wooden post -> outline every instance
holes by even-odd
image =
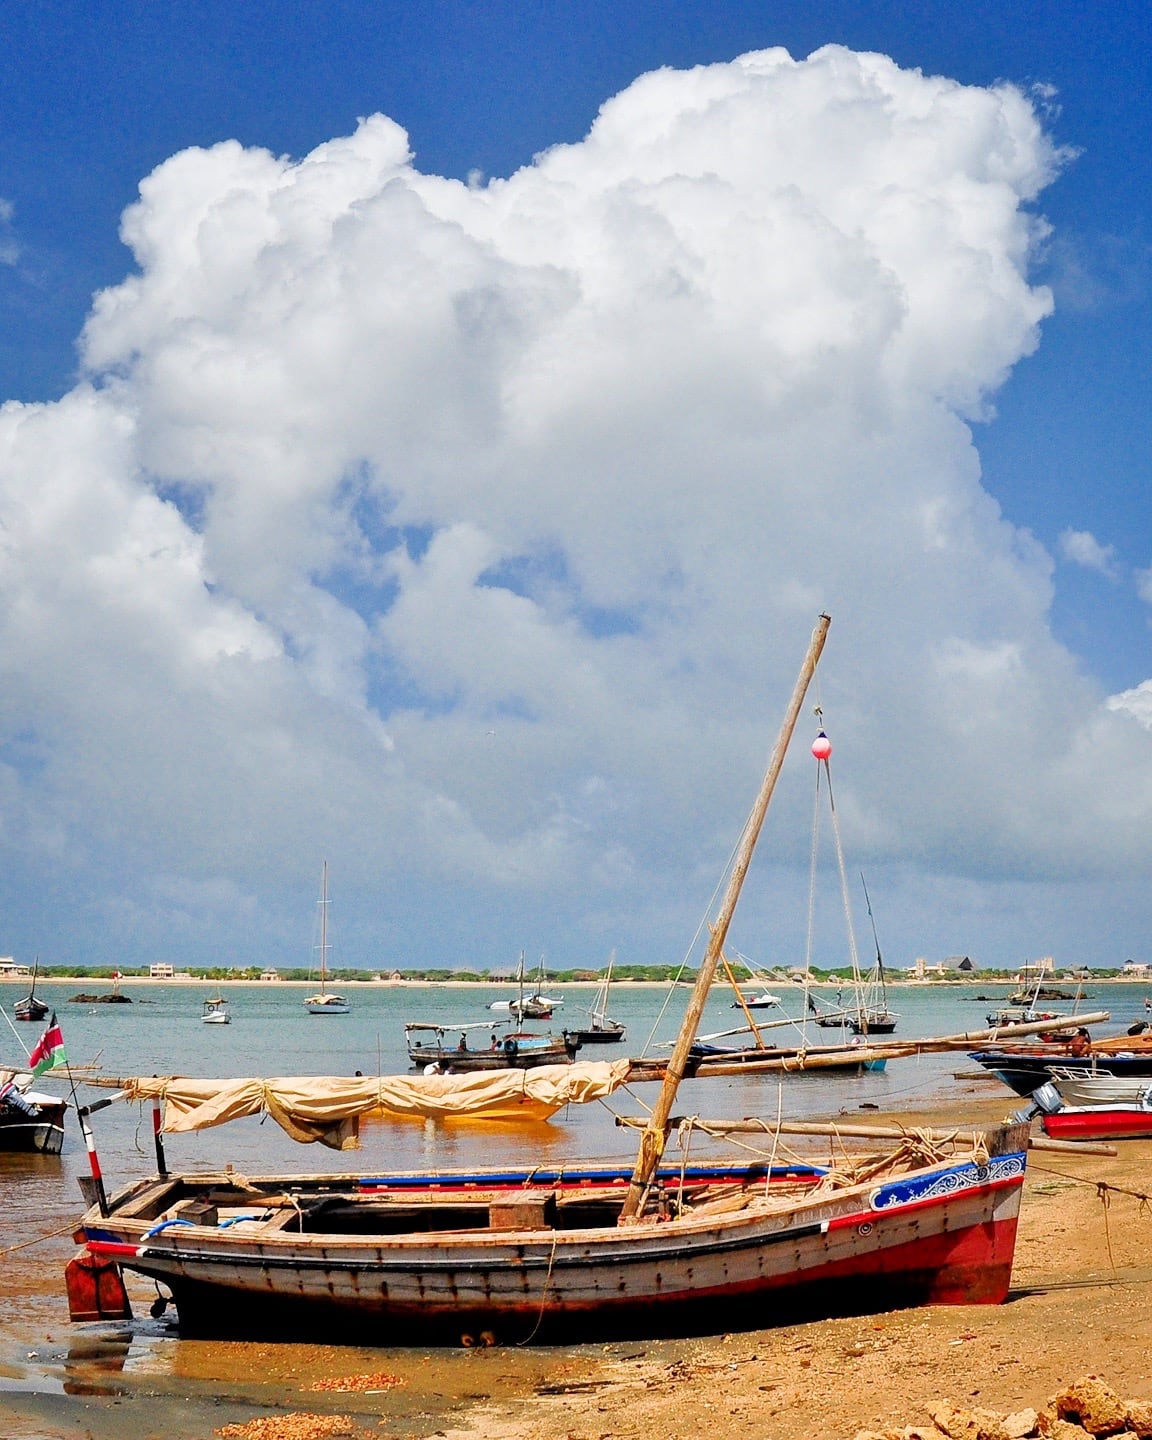
[[[739,845],[728,886],[717,920],[710,928],[710,938],[682,1026],[670,1059],[659,1096],[641,1140],[634,1170],[620,1217],[622,1222],[633,1220],[639,1215],[649,1183],[662,1155],[666,1141],[668,1118],[683,1076],[737,902],[804,698],[822,651],[831,620],[825,613],[818,620],[758,796]]]

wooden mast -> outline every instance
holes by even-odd
[[[685,1017],[666,1070],[660,1094],[641,1138],[637,1159],[620,1218],[624,1222],[638,1217],[649,1183],[664,1151],[668,1120],[695,1038],[736,905],[807,689],[822,651],[831,621],[827,614],[820,615],[756,801],[742,837],[732,869],[727,890],[715,923],[710,926],[710,937]]]

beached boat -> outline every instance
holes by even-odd
[[[512,1191],[485,1176],[465,1194],[440,1171],[424,1176],[414,1192],[365,1186],[358,1178],[168,1174],[158,1146],[158,1174],[105,1197],[93,1174],[94,1203],[80,1222],[85,1248],[68,1269],[73,1317],[105,1313],[122,1266],[168,1287],[185,1334],[349,1336],[361,1345],[430,1341],[519,1343],[732,1330],[805,1315],[866,1311],[908,1304],[999,1302],[1007,1295],[1024,1170],[1026,1128],[1018,1123],[969,1137],[902,1134],[885,1155],[838,1160],[836,1173],[775,1183],[745,1174],[687,1192],[668,1182],[664,1152],[673,1122],[672,1113],[742,884],[828,625],[824,615],[813,637],[753,811],[744,829],[679,1034],[626,1183],[572,1189],[545,1181],[531,1164]]]
[[[1057,1111],[1042,1116],[1042,1125],[1046,1134],[1052,1139],[1096,1141],[1152,1137],[1152,1102],[1145,1105],[1113,1104],[1086,1106],[1066,1106]]]
[[[615,949],[610,954],[606,974],[599,983],[588,1011],[589,1023],[582,1026],[566,1027],[564,1033],[567,1039],[580,1047],[596,1044],[621,1043],[626,1037],[626,1027],[620,1022],[610,1017],[607,1012],[615,954]]]
[[[38,974],[38,962],[34,965],[29,993],[15,1002],[12,1007],[14,1018],[19,1021],[37,1022],[47,1018],[51,1007],[35,994],[36,981]]]
[[[64,1124],[67,1102],[59,1097],[31,1089],[32,1075],[0,1069],[0,1152],[33,1152],[56,1155],[60,1153],[63,1144]]]
[[[322,862],[321,893],[319,904],[319,989],[317,993],[305,999],[304,1004],[309,1015],[341,1015],[349,1013],[350,1007],[345,997],[327,990],[328,916],[327,861]]]
[[[1100,1073],[1120,1077],[1152,1077],[1152,1036],[1125,1037],[1093,1041],[1088,1052],[1080,1055],[1072,1054],[1069,1041],[1063,1040],[1041,1045],[997,1046],[970,1052],[970,1058],[993,1073],[1019,1095],[1030,1095],[1050,1078],[1053,1066],[1079,1075]],[[1080,1016],[1081,1021],[1092,1017]]]
[[[1077,1072],[1057,1064],[1049,1068],[1051,1082],[1065,1105],[1081,1107],[1110,1104],[1130,1105],[1140,1103],[1141,1099],[1152,1087],[1152,1076],[1120,1076],[1098,1071]]]
[[[855,1182],[812,1174],[767,1184],[762,1167],[727,1166],[721,1177],[681,1188],[676,1165],[651,1171],[651,1206],[631,1224],[621,1224],[632,1177],[567,1185],[533,1167],[518,1177],[478,1173],[459,1183],[441,1172],[420,1176],[159,1176],[134,1183],[84,1217],[85,1253],[70,1266],[75,1318],[93,1318],[90,1296],[121,1265],[168,1288],[184,1335],[322,1335],[362,1344],[502,1343],[686,1333],[759,1327],[770,1321],[929,1303],[997,1303],[1007,1296],[1025,1157],[1023,1131],[1018,1125],[961,1154]]]

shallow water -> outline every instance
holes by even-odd
[[[484,1021],[489,1002],[505,994],[494,986],[347,986],[351,1014],[316,1018],[304,1013],[302,988],[284,983],[226,986],[233,1024],[207,1027],[199,1019],[207,985],[126,985],[132,1005],[71,1004],[73,994],[108,987],[89,981],[41,981],[37,986],[57,1012],[72,1063],[96,1062],[107,1075],[178,1074],[211,1076],[402,1073],[406,1068],[403,1029],[405,1020]],[[137,1320],[107,1336],[107,1327],[69,1326],[62,1269],[75,1248],[69,1234],[83,1208],[76,1180],[89,1169],[78,1128],[71,1115],[62,1157],[0,1155],[0,1247],[5,1261],[0,1318],[0,1396],[24,1390],[105,1393],[134,1376],[146,1375],[151,1385],[216,1378],[221,1384],[253,1372],[252,1347],[196,1345],[175,1339],[169,1321],[149,1318],[150,1287],[133,1286]],[[640,1115],[656,1096],[655,1086],[642,1084],[603,1103],[570,1109],[544,1125],[378,1121],[361,1123],[361,1149],[345,1153],[295,1144],[272,1122],[247,1121],[165,1141],[170,1169],[220,1169],[227,1161],[243,1172],[352,1172],[631,1157],[637,1136],[615,1125],[615,1114]],[[927,1105],[960,1093],[1003,1094],[1008,1109],[1018,1101],[986,1080],[965,1084],[954,1077],[974,1068],[961,1052],[892,1062],[884,1072],[847,1076],[740,1077],[684,1083],[675,1112],[719,1118],[750,1116],[812,1118]],[[1003,997],[1011,987],[986,982],[962,987],[894,987],[889,999],[900,1015],[897,1039],[983,1029],[989,1004],[976,996]],[[93,1118],[99,1152],[109,1191],[155,1168],[149,1113],[139,1107],[115,1104]],[[628,1026],[627,1042],[583,1052],[594,1060],[642,1053],[654,1029],[670,1038],[688,996],[679,990],[660,1023],[665,990],[623,983],[612,992],[611,1012]],[[1082,1008],[1111,1010],[1114,1022],[1097,1033],[1116,1033],[1144,1014],[1145,985],[1092,986]],[[721,1032],[738,1024],[730,994],[717,988],[709,1002],[701,1033]],[[566,998],[550,1028],[579,1023],[592,989],[562,986],[550,992]],[[785,1013],[799,1018],[804,1007],[800,987],[781,987]],[[7,1011],[23,989],[0,986],[0,1003]],[[796,1043],[796,1028],[766,1030],[779,1043]],[[21,1038],[28,1047],[39,1037],[40,1025],[21,1025]],[[809,1043],[830,1043],[839,1031],[813,1031]],[[6,1061],[19,1057],[14,1033],[7,1029]],[[60,1091],[60,1082],[45,1078],[40,1088]],[[777,1015],[756,1011],[758,1023]]]

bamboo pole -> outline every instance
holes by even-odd
[[[731,964],[725,954],[721,951],[720,959],[736,997],[737,1002],[742,1010],[758,1047],[762,1047],[763,1043],[760,1032],[734,974]]]
[[[831,619],[824,613],[819,618],[799,674],[768,768],[738,849],[717,921],[710,928],[710,938],[678,1038],[670,1058],[660,1093],[640,1142],[636,1163],[620,1217],[623,1223],[636,1218],[666,1142],[667,1122],[694,1041],[736,905],[806,692],[823,648]]]
[[[884,1126],[831,1122],[769,1121],[752,1119],[736,1120],[708,1120],[692,1117],[691,1122],[697,1130],[716,1136],[732,1134],[784,1134],[815,1137],[838,1137],[873,1140],[901,1140],[913,1130],[935,1139],[951,1139],[958,1135],[989,1128],[981,1125],[959,1125],[949,1132],[936,1127]],[[1076,1154],[1116,1156],[1116,1146],[1095,1142],[1053,1140],[1043,1136],[1030,1136],[1028,1143],[1030,1149]],[[646,1123],[641,1117],[617,1116],[616,1125],[625,1128],[637,1128]],[[687,1117],[671,1117],[669,1124],[675,1126],[684,1123]]]

